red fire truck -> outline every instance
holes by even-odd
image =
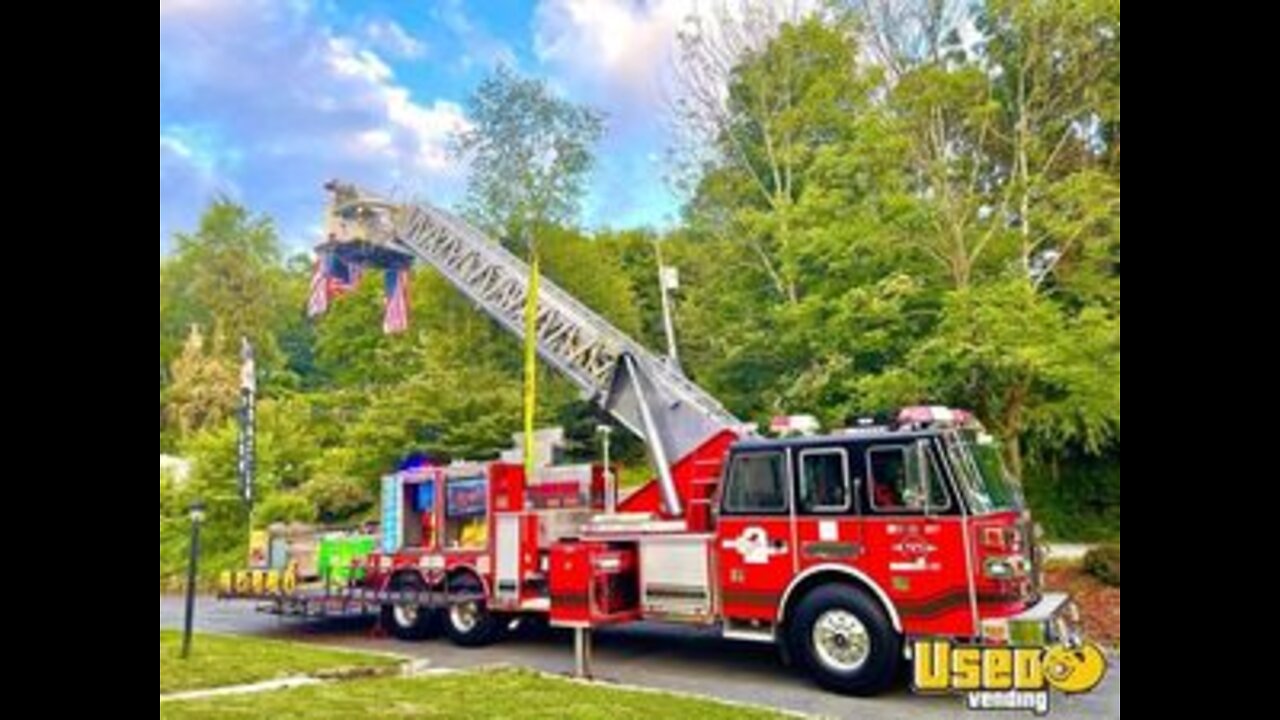
[[[857,695],[874,694],[890,686],[915,637],[944,637],[991,643],[1044,644],[1070,634],[1073,608],[1067,596],[1041,592],[1034,532],[1015,483],[1004,470],[999,449],[970,414],[941,408],[912,408],[891,419],[822,436],[772,439],[757,436],[671,365],[649,353],[546,280],[539,299],[538,351],[624,427],[644,440],[658,478],[619,502],[604,466],[542,467],[529,478],[522,464],[502,462],[422,468],[384,480],[382,549],[367,559],[359,581],[337,591],[343,608],[378,609],[387,630],[403,639],[423,639],[441,631],[460,646],[479,646],[498,641],[514,620],[545,617],[554,626],[586,630],[644,621],[718,628],[728,639],[775,644],[827,689]],[[501,325],[521,335],[528,267],[450,213],[428,206],[393,203],[335,184],[327,251],[370,265],[410,257],[434,267]],[[299,598],[277,596],[278,608]]]

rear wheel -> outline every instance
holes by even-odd
[[[487,605],[481,598],[452,605],[444,614],[444,630],[449,639],[458,646],[470,648],[482,647],[497,642],[505,631],[505,622],[488,610]],[[449,588],[451,592],[479,596],[483,595],[483,584],[470,575],[451,577]]]
[[[446,613],[444,621],[445,632],[451,641],[462,647],[477,648],[492,644],[500,639],[504,631],[503,622],[496,616],[490,612],[482,601],[471,601],[452,606]]]
[[[406,641],[420,641],[438,636],[440,628],[440,615],[438,611],[414,605],[384,605],[381,610],[381,624],[386,631],[398,639]],[[426,582],[419,576],[410,572],[396,576],[389,584],[387,589],[394,592],[424,592],[428,589]]]
[[[896,679],[902,655],[902,640],[878,603],[861,590],[847,586],[829,586],[816,589],[801,601],[790,624],[789,638],[793,655],[802,662],[816,681],[825,688],[840,693],[859,696],[875,695],[889,688]]]

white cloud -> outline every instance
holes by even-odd
[[[193,153],[183,142],[176,138],[166,136],[161,134],[159,140],[162,167],[166,154],[181,159],[186,160],[192,157]]]
[[[467,130],[470,126],[461,107],[455,103],[439,101],[427,108],[410,101],[408,92],[401,88],[388,88],[386,92],[388,119],[397,126],[406,130],[419,140],[416,161],[424,169],[430,171],[446,171],[452,167],[453,161],[448,150],[448,143],[451,137]]]
[[[394,73],[388,65],[372,51],[358,47],[352,38],[332,37],[328,41],[328,52],[325,58],[333,72],[339,77],[356,78],[372,85],[382,85],[394,78]]]
[[[500,64],[515,68],[519,66],[518,57],[509,44],[495,37],[483,27],[472,21],[468,15],[463,0],[436,0],[433,4],[431,15],[432,19],[447,29],[466,50],[456,61],[456,67],[463,72],[469,72],[479,66],[484,70]]]
[[[336,75],[363,81],[358,93],[364,104],[381,109],[382,126],[359,131],[355,138],[365,147],[370,147],[383,154],[395,157],[398,151],[404,152],[399,159],[410,161],[423,171],[438,172],[449,170],[452,164],[447,148],[450,137],[469,128],[464,112],[456,103],[441,101],[425,106],[413,101],[409,90],[394,83],[394,74],[390,67],[371,51],[360,48],[348,38],[330,38],[326,60]]]
[[[772,27],[786,19],[796,19],[816,10],[821,4],[821,0],[541,0],[535,12],[535,51],[539,59],[560,74],[562,83],[582,92],[616,116],[631,122],[636,114],[656,114],[662,112],[664,96],[672,91],[671,71],[677,54],[678,33],[691,28],[691,19],[700,18],[707,32],[716,32],[722,18],[753,18],[752,22]]]
[[[660,80],[664,64],[669,62],[677,32],[685,19],[698,10],[698,0],[541,0],[535,15],[535,50],[540,60],[557,68],[567,76],[569,82],[585,85],[593,93],[626,108],[656,106],[661,90]]]
[[[224,187],[239,187],[242,202],[276,217],[287,240],[302,244],[320,212],[323,182],[338,177],[382,189],[419,192],[446,203],[458,194],[462,174],[447,152],[449,136],[466,125],[461,107],[445,100],[416,98],[365,36],[339,35],[313,14],[308,1],[250,0],[173,0],[162,4],[161,35],[162,234],[166,225],[179,229],[192,227],[203,201],[196,195]],[[216,21],[206,14],[218,11]]]
[[[160,0],[160,16],[188,13],[202,13],[220,9],[229,4],[218,0]]]
[[[570,96],[606,111],[610,128],[600,155],[602,173],[610,185],[593,193],[589,203],[595,215],[611,222],[618,218],[636,218],[648,211],[649,222],[653,221],[652,207],[673,208],[677,200],[666,177],[674,169],[655,149],[669,151],[689,142],[676,133],[670,114],[671,104],[688,92],[676,80],[680,33],[697,31],[712,39],[718,54],[735,45],[725,38],[750,38],[753,43],[770,36],[782,22],[799,19],[821,8],[823,0],[540,0],[534,15],[534,52],[552,74],[552,85]],[[692,140],[694,146],[705,146],[705,137]],[[641,157],[631,157],[637,147],[646,149]]]
[[[162,252],[166,246],[170,235],[173,231],[190,229],[190,224],[174,225],[175,216],[194,216],[204,204],[216,195],[238,196],[238,188],[226,178],[220,175],[212,159],[188,142],[177,136],[162,134],[160,138],[160,236]]]
[[[369,130],[359,135],[357,139],[359,148],[367,151],[377,153],[389,153],[393,145],[393,138],[390,132],[383,130]]]
[[[367,23],[364,29],[365,36],[373,46],[397,58],[407,60],[420,59],[428,53],[425,43],[409,34],[404,28],[394,21],[386,20],[378,20]]]

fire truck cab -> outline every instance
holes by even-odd
[[[1034,533],[1016,485],[1006,474],[997,445],[966,414],[930,409],[906,411],[894,426],[864,428],[825,437],[743,441],[732,446],[716,508],[715,528],[719,609],[726,637],[777,642],[824,686],[838,691],[860,694],[878,691],[892,682],[913,637],[944,637],[992,642],[1041,641],[1067,630],[1057,622],[1069,609],[1065,596],[1040,596]]]

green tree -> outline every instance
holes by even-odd
[[[950,54],[926,58],[904,71],[888,97],[903,139],[910,181],[896,203],[910,209],[899,226],[901,243],[916,249],[946,280],[942,311],[931,333],[888,374],[864,381],[864,389],[894,387],[900,400],[946,398],[975,407],[984,421],[1005,437],[1011,464],[1021,471],[1025,442],[1080,443],[1095,453],[1119,430],[1119,329],[1118,300],[1119,180],[1101,168],[1108,152],[1097,129],[1112,100],[1118,113],[1118,90],[1098,93],[1099,83],[1111,76],[1119,55],[1108,47],[1113,36],[1118,43],[1118,3],[1027,2],[995,0],[987,4],[977,19],[986,36],[976,56],[968,57],[959,46]]]
[[[179,448],[183,456],[192,459],[192,475],[184,484],[167,488],[171,495],[166,498],[163,483],[161,502],[161,587],[179,587],[183,580],[187,559],[189,531],[188,509],[197,499],[206,506],[206,518],[201,537],[201,573],[206,580],[217,577],[219,571],[243,568],[247,556],[248,510],[238,496],[237,485],[236,427],[232,421],[209,426],[184,438]]]
[[[994,93],[1002,108],[1001,149],[1009,174],[1007,205],[1016,213],[1022,264],[1038,283],[1053,276],[1065,264],[1088,254],[1090,245],[1109,242],[1118,234],[1119,178],[1106,167],[1114,160],[1118,169],[1120,1],[1112,0],[989,0],[978,17],[979,26],[986,36],[985,55],[995,68]]]
[[[760,47],[747,45],[739,63],[726,77],[716,155],[705,170],[689,208],[689,240],[706,246],[688,258],[689,289],[679,311],[691,367],[739,413],[756,416],[802,409],[836,418],[843,403],[838,378],[849,371],[849,330],[834,325],[856,277],[869,278],[855,258],[859,248],[877,239],[880,222],[868,197],[896,167],[884,148],[889,145],[882,109],[873,101],[880,74],[862,65],[852,25],[813,18],[779,26]],[[677,241],[671,252],[677,259],[685,251]]]
[[[295,255],[285,263],[276,295],[277,319],[273,326],[275,342],[282,356],[283,367],[270,377],[272,388],[315,389],[323,385],[326,379],[317,366],[316,349],[316,337],[317,325],[309,319],[304,311],[309,299],[311,282],[315,263],[308,255]]]
[[[293,303],[299,298],[284,291],[285,273],[280,263],[279,242],[270,219],[251,214],[247,209],[224,199],[213,202],[201,218],[197,232],[176,235],[174,255],[162,263],[161,306],[161,361],[167,367],[190,326],[196,324],[221,334],[228,341],[217,349],[229,358],[238,355],[240,337],[248,337],[257,347],[260,367],[269,375],[278,369],[281,358],[276,338],[281,323],[297,317],[302,305]]]
[[[400,381],[411,371],[416,345],[414,334],[388,335],[381,330],[384,311],[384,293],[382,275],[374,273],[365,277],[354,291],[333,301],[327,314],[315,324],[314,358],[318,372],[334,386],[342,388],[368,387]],[[411,306],[415,320],[428,318],[430,311],[411,298]],[[415,328],[414,333],[422,332],[420,328]]]
[[[1078,442],[1093,452],[1101,452],[1118,433],[1120,401],[1119,325],[1097,309],[1072,316],[1022,282],[1017,280],[948,293],[938,326],[896,366],[886,373],[862,378],[861,386],[867,396],[884,405],[937,402],[972,408],[988,427],[1006,440],[1007,458],[1016,475],[1024,475],[1024,444],[1036,439],[1042,447],[1063,447],[1066,442]]]
[[[510,438],[519,426],[521,407],[519,372],[476,361],[458,338],[436,337],[421,347],[420,361],[413,372],[397,384],[384,384],[367,392],[367,406],[345,432],[343,446],[352,452],[336,464],[348,475],[372,484],[412,450],[427,452],[445,460],[494,458],[502,448],[510,447]]]
[[[523,78],[502,65],[486,79],[469,99],[469,116],[473,126],[456,138],[455,152],[470,162],[468,197],[470,213],[480,224],[518,248],[522,240],[530,262],[529,292],[525,311],[524,386],[525,390],[524,423],[526,464],[532,473],[538,372],[535,339],[537,284],[541,275],[538,233],[549,224],[568,224],[575,218],[586,180],[594,162],[594,147],[603,133],[603,119],[595,112],[555,96],[543,81]]]
[[[528,233],[545,223],[568,225],[575,221],[587,178],[594,164],[594,146],[603,134],[603,118],[595,111],[575,105],[555,95],[543,80],[522,77],[506,66],[499,66],[470,97],[467,110],[471,128],[455,138],[455,152],[470,163],[467,203],[468,214],[485,229],[510,243],[521,244]]]
[[[707,116],[714,117],[716,153],[709,172],[704,173],[693,208],[702,228],[719,236],[740,238],[761,265],[779,302],[798,304],[805,291],[802,269],[796,265],[798,206],[816,158],[824,147],[851,139],[868,110],[876,75],[858,63],[859,49],[848,27],[811,19],[779,25],[774,36],[758,47],[751,43],[737,49],[739,62],[725,78],[723,89],[698,88],[688,106],[702,108],[685,123],[705,122]],[[685,40],[685,63],[704,69],[714,62],[721,34],[702,34]]]
[[[180,356],[174,361],[171,372],[173,380],[167,400],[169,422],[181,436],[187,436],[222,423],[234,414],[239,395],[239,379],[236,369],[226,359],[220,348],[224,345],[220,334],[215,334],[213,343],[206,343],[204,336],[198,326],[193,326]]]
[[[629,335],[639,335],[642,323],[640,311],[636,301],[636,293],[624,267],[619,247],[607,237],[589,237],[573,230],[547,226],[538,232],[543,273],[560,287]]]
[[[1010,441],[1009,460],[1020,468],[1026,442],[1042,447],[1074,442],[1098,452],[1119,430],[1118,179],[1097,169],[1104,149],[1081,134],[1089,115],[1053,128],[1076,127],[1072,142],[1030,194],[1010,139],[1018,136],[1004,86],[1008,72],[991,72],[992,54],[968,54],[946,27],[954,21],[944,3],[921,3],[921,20],[910,27],[911,38],[892,36],[905,27],[872,28],[871,36],[898,50],[888,78],[857,70],[859,54],[848,20],[785,25],[762,49],[748,53],[726,80],[728,123],[721,137],[734,140],[705,171],[689,209],[692,288],[681,308],[690,368],[741,414],[810,411],[836,423],[853,414],[919,402],[946,402],[975,408],[986,423]],[[1037,217],[1024,223],[1024,202]]]

